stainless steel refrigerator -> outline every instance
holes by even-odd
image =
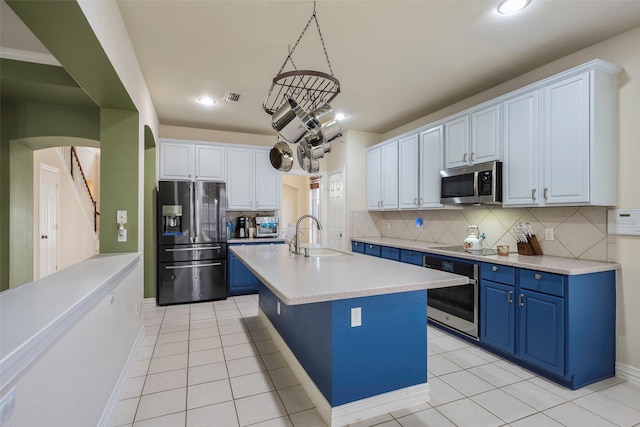
[[[158,267],[156,297],[157,305],[163,305],[225,299],[227,295],[226,193],[224,183],[205,182],[159,181],[157,203],[158,208],[157,255]]]

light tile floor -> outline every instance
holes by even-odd
[[[111,420],[111,426],[216,426],[307,427],[326,426],[257,316],[257,296],[249,295],[208,303],[163,307],[144,303],[146,333]],[[640,426],[640,390],[615,377],[572,392],[440,330],[429,327],[428,335],[430,402],[357,423],[358,427],[378,426],[430,427],[471,427],[510,426],[514,427],[577,426]]]

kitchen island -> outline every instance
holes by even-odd
[[[428,401],[430,392],[427,380],[427,289],[468,284],[466,277],[357,254],[319,251],[307,257],[290,253],[285,245],[238,246],[230,249],[260,280],[259,293],[260,316],[281,351],[326,422],[333,427],[344,425]]]

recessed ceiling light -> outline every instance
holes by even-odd
[[[529,4],[531,0],[504,0],[497,6],[497,11],[501,14],[506,15],[515,14],[523,9]]]
[[[212,98],[208,97],[200,97],[198,100],[198,102],[204,105],[209,106],[215,104],[215,102]]]
[[[342,113],[336,113],[335,116],[336,120],[340,121],[346,119],[346,114]]]

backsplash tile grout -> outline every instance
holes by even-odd
[[[513,227],[520,222],[529,222],[539,242],[545,255],[609,262],[615,261],[615,240],[606,235],[607,219],[607,208],[601,207],[506,208],[491,206],[474,207],[457,210],[398,211],[351,211],[352,237],[385,237],[453,245],[461,244],[467,234],[467,226],[476,224],[486,237],[484,247],[494,248],[498,245],[509,245],[511,251],[515,252],[517,247]],[[554,241],[544,239],[546,229],[553,229]],[[423,225],[421,229],[415,224],[418,218],[422,219]]]

